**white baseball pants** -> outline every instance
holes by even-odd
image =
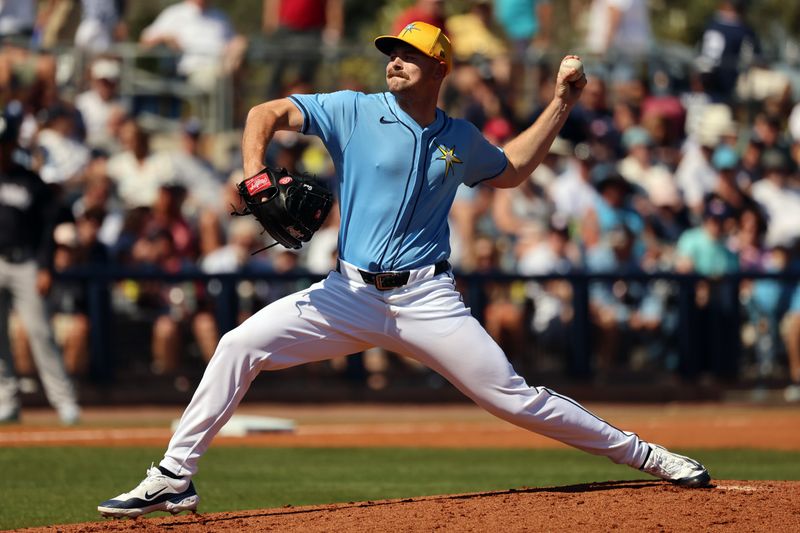
[[[36,288],[37,265],[33,260],[20,263],[12,263],[0,258],[0,289],[9,292],[6,296],[0,294],[0,415],[6,416],[19,409],[19,391],[10,344],[8,322],[12,304],[27,331],[31,346],[33,358],[41,379],[47,399],[60,413],[78,411],[75,389],[65,369],[61,353],[56,343],[44,301]]]
[[[649,446],[632,433],[621,431],[583,408],[576,402],[542,387],[531,387],[513,369],[503,352],[464,305],[449,272],[433,277],[433,266],[413,271],[408,285],[382,292],[362,282],[356,268],[341,261],[341,273],[332,271],[324,281],[268,305],[222,338],[189,405],[183,415],[160,465],[179,475],[196,474],[198,461],[216,434],[230,418],[256,376],[263,370],[276,370],[351,354],[376,346],[413,358],[439,373],[483,408],[504,420],[593,454],[606,456],[616,463],[640,467],[646,459]]]

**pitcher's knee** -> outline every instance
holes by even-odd
[[[250,338],[237,328],[223,335],[218,344],[211,361],[221,358],[228,360],[252,360],[259,357],[259,353],[263,353],[263,351],[256,347]]]

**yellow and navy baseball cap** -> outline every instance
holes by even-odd
[[[394,45],[399,41],[410,45],[425,54],[445,64],[447,73],[452,69],[452,50],[450,41],[439,27],[420,21],[415,21],[404,27],[397,36],[385,35],[377,37],[374,41],[375,45],[382,53],[389,55]]]

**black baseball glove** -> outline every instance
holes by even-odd
[[[245,205],[244,211],[233,211],[231,215],[240,216],[253,215],[276,242],[266,248],[279,244],[291,249],[300,249],[303,242],[308,242],[316,231],[321,227],[331,208],[333,201],[331,192],[308,175],[292,173],[283,168],[273,169],[268,167],[238,184],[238,191]]]

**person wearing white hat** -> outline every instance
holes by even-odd
[[[126,109],[119,95],[119,83],[121,75],[121,65],[117,59],[106,57],[99,57],[90,65],[90,88],[76,96],[75,105],[81,115],[86,128],[86,143],[92,148],[110,148],[110,141],[113,137],[114,124],[120,120],[125,115]]]

